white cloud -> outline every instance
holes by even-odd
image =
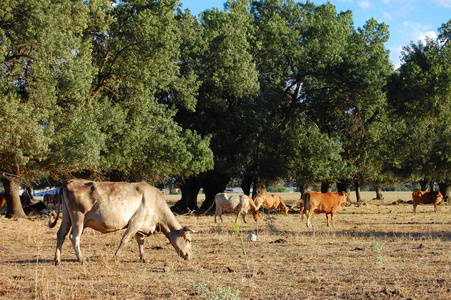
[[[436,39],[437,35],[435,31],[431,30],[433,26],[431,25],[425,25],[413,22],[414,21],[405,21],[402,23],[403,27],[404,41],[407,37],[409,40],[409,44],[411,40],[415,43],[419,41],[419,40],[423,41],[428,37],[432,39]]]
[[[418,40],[420,40],[425,41],[427,37],[428,38],[433,39],[433,40],[437,39],[438,35],[437,36],[436,32],[432,31],[426,31],[428,32],[423,32],[419,33]]]
[[[366,0],[362,1],[360,1],[358,2],[358,6],[363,9],[366,10],[371,8],[371,4],[370,1]]]
[[[451,8],[451,0],[433,0],[432,2],[436,3],[440,6],[447,8]]]

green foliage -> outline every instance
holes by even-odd
[[[393,152],[394,162],[391,168],[400,176],[416,181],[422,180],[429,181],[447,181],[451,176],[451,171],[449,162],[451,157],[450,147],[451,137],[450,125],[451,120],[450,73],[451,62],[449,54],[450,45],[446,41],[446,25],[442,25],[441,42],[429,39],[424,42],[412,43],[404,48],[403,57],[403,63],[397,72],[391,77],[388,85],[390,106],[392,110],[392,118],[398,120],[398,125],[394,131],[396,148]]]
[[[26,173],[32,176],[37,172],[48,170],[52,175],[75,173],[97,175],[118,174],[135,180],[146,179],[160,179],[170,175],[191,175],[213,168],[213,155],[209,148],[210,136],[203,137],[191,130],[185,130],[174,121],[174,111],[165,100],[169,98],[192,110],[196,101],[194,96],[198,85],[192,73],[183,71],[180,61],[182,36],[174,12],[176,5],[174,1],[142,1],[122,2],[112,8],[110,1],[98,0],[79,2],[46,0],[42,1],[4,1],[0,6],[0,42],[0,50],[3,74],[0,78],[1,107],[5,112],[0,118],[5,135],[0,144],[0,158],[4,171]]]

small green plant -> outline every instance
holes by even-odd
[[[377,253],[376,262],[376,264],[379,264],[383,262],[383,256],[381,252],[384,249],[385,245],[384,243],[379,244],[377,242],[370,245],[370,249],[373,253]]]
[[[200,283],[196,285],[195,284],[194,288],[199,291],[204,293],[208,293],[210,291],[207,284]]]
[[[230,287],[219,288],[219,289],[215,291],[211,291],[208,286],[209,285],[205,284],[200,283],[194,286],[194,288],[200,292],[204,293],[208,293],[212,292],[213,294],[207,299],[212,300],[238,300],[240,299],[239,294],[239,290],[234,290]]]
[[[229,228],[237,234],[240,240],[242,248],[243,254],[246,255],[245,246],[244,239],[243,241],[242,235],[239,229],[240,225],[240,222],[238,222],[234,224]]]
[[[267,223],[267,224],[271,231],[275,231],[275,226],[274,222],[276,219],[275,217],[271,216],[270,217],[266,217],[265,220]]]
[[[238,300],[240,299],[239,294],[239,290],[235,290],[235,291],[230,287],[225,287],[217,290],[215,294],[209,297],[209,300]]]

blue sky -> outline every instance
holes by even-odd
[[[438,33],[437,29],[444,23],[447,23],[451,18],[451,0],[360,0],[337,0],[329,2],[336,6],[338,12],[341,11],[351,10],[353,14],[354,25],[361,28],[367,20],[373,17],[379,22],[383,22],[389,25],[390,38],[385,47],[390,51],[390,58],[395,67],[399,66],[402,47],[409,45],[411,41],[417,42],[420,40],[424,40],[426,36],[436,38]],[[205,10],[214,7],[222,9],[226,0],[181,0],[184,9],[189,8],[192,14],[196,15]],[[328,2],[317,0],[312,2],[318,5]],[[297,2],[306,2],[303,0],[294,0]]]

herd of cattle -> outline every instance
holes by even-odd
[[[96,182],[79,179],[73,179],[65,182],[60,189],[59,200],[57,207],[57,213],[52,212],[49,218],[49,227],[55,227],[61,212],[62,216],[61,224],[57,234],[57,243],[55,255],[55,264],[61,264],[61,251],[62,245],[67,235],[71,229],[71,239],[78,261],[84,262],[80,249],[80,237],[86,227],[105,233],[126,229],[115,255],[116,260],[122,248],[135,235],[138,244],[140,260],[145,261],[144,252],[144,236],[148,236],[156,232],[163,232],[180,256],[185,259],[190,259],[192,255],[190,233],[197,232],[187,227],[182,227],[169,207],[162,193],[157,189],[145,183],[103,182]],[[274,209],[277,213],[279,209],[287,216],[289,209],[279,195],[267,194],[257,194],[253,199],[246,195],[231,195],[224,193],[215,195],[214,202],[204,215],[216,206],[214,222],[217,223],[217,215],[223,222],[222,215],[224,211],[237,213],[235,224],[241,214],[244,222],[246,214],[251,214],[256,222],[261,220],[260,208]],[[311,218],[314,213],[326,213],[327,226],[334,225],[334,216],[340,206],[348,204],[346,192],[321,193],[309,191],[302,195],[299,213],[307,218],[307,227],[312,227]],[[442,194],[437,191],[414,191],[412,195],[414,214],[418,204],[434,204],[434,212],[443,200]],[[56,203],[58,197],[51,194],[45,194],[43,206],[51,203]],[[0,194],[0,209],[6,202],[6,198]],[[23,205],[32,206],[30,199],[23,199]]]

